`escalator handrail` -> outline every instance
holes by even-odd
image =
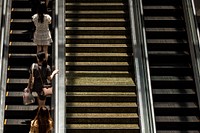
[[[133,53],[134,63],[135,67],[136,85],[137,89],[138,99],[139,108],[141,133],[156,133],[154,111],[152,94],[150,76],[148,61],[148,56],[146,42],[146,38],[144,29],[143,14],[142,5],[142,1],[140,0],[129,0],[130,10],[129,9],[130,13],[131,29],[132,33]]]
[[[55,102],[54,121],[55,133],[65,133],[66,131],[66,89],[65,82],[66,78],[65,62],[65,0],[55,0],[55,30],[54,28],[55,34],[55,47],[54,51],[55,61],[55,69],[59,69],[59,73],[55,78]]]
[[[0,27],[3,27],[1,26],[3,19],[2,20],[3,13],[3,8],[4,10],[3,5],[3,0],[0,0]],[[1,32],[0,35],[2,34]]]
[[[186,27],[188,38],[190,50],[191,58],[192,62],[192,66],[194,73],[194,77],[196,88],[198,100],[199,109],[200,111],[200,36],[198,24],[196,16],[195,6],[194,5],[194,1],[192,0],[182,0],[183,4],[184,14],[186,23]]]
[[[11,5],[12,1],[10,0],[3,0],[2,15],[1,29],[0,48],[1,52],[0,50],[0,121],[0,132],[3,133],[4,127],[4,116],[5,102],[6,86],[7,72],[8,60],[8,56],[9,38],[10,25],[11,11]]]

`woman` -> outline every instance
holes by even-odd
[[[41,1],[38,8],[38,13],[33,15],[32,18],[32,22],[33,20],[36,29],[35,29],[33,41],[36,45],[37,43],[37,52],[40,51],[44,51],[45,53],[45,59],[48,60],[48,47],[52,42],[51,32],[50,32],[49,28],[49,24],[51,24],[51,19],[52,19],[50,15],[47,14],[47,9],[46,5],[44,1]]]
[[[58,72],[58,70],[54,70],[51,74],[51,69],[49,65],[48,65],[46,60],[45,59],[45,52],[42,51],[37,53],[37,63],[33,63],[29,72],[30,72],[29,82],[27,88],[28,88],[32,91],[36,91],[38,96],[37,98],[39,107],[44,106],[45,106],[46,98],[42,89],[43,88],[43,84],[48,84],[47,82],[52,80],[54,77]]]
[[[37,114],[33,120],[32,119],[30,127],[30,132],[28,133],[51,133],[51,132],[53,128],[53,121],[50,115],[49,111],[47,107],[40,107],[38,110]]]

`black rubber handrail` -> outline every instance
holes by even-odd
[[[184,12],[184,14],[186,22],[186,26],[189,44],[191,57],[194,74],[194,77],[196,88],[198,100],[199,110],[200,108],[200,35],[199,30],[195,8],[193,1],[189,0],[182,0]]]
[[[65,72],[66,74],[65,65],[65,0],[55,0],[55,25],[54,29],[55,33],[55,44],[54,48],[55,64],[55,69],[59,69],[59,73],[55,78],[55,109],[54,113],[55,129],[55,133],[65,133],[66,131],[66,87],[65,83],[66,77]]]
[[[129,0],[130,10],[131,29],[132,33],[133,56],[134,60],[135,70],[136,83],[138,99],[140,123],[140,132],[143,133],[156,133],[155,119],[154,112],[151,84],[150,78],[148,58],[147,48],[146,41],[146,37],[144,29],[143,13],[142,2],[141,0]]]
[[[9,38],[10,25],[11,11],[11,6],[12,0],[3,0],[2,7],[2,13],[1,20],[2,18],[1,25],[0,30],[1,30],[0,47],[0,81],[0,121],[0,132],[3,133],[4,127],[4,115],[5,103],[6,85],[7,74],[8,56]]]

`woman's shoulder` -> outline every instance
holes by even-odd
[[[51,16],[49,14],[45,14],[43,15],[47,18],[45,19],[51,20]]]
[[[34,19],[38,17],[38,14],[35,14],[31,17]]]

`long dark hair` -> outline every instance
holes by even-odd
[[[50,113],[47,107],[39,107],[36,117],[34,119],[34,124],[36,121],[36,119],[39,127],[39,133],[45,133],[51,128],[50,125],[49,119],[50,120],[52,121],[52,119],[50,115]]]
[[[44,15],[47,11],[46,5],[44,1],[41,1],[38,8],[38,13],[39,19],[38,17],[38,22],[43,23],[44,21]]]
[[[47,67],[47,62],[45,58],[45,52],[41,51],[40,51],[37,53],[37,57],[40,62],[42,62],[42,67]]]

